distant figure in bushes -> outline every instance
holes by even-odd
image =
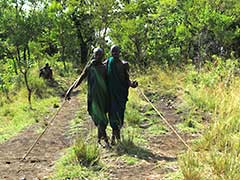
[[[108,58],[104,63],[106,64],[107,68],[107,80],[108,90],[110,98],[109,113],[109,119],[112,130],[112,138],[111,143],[112,145],[116,144],[116,140],[119,141],[120,139],[120,131],[123,125],[124,121],[124,114],[126,106],[126,103],[128,99],[128,91],[129,87],[135,88],[139,85],[137,81],[131,81],[129,78],[129,65],[127,61],[120,60],[120,50],[119,46],[115,45],[111,47],[111,53],[112,57]]]
[[[48,80],[52,80],[53,79],[53,75],[52,70],[48,63],[46,63],[45,66],[40,69],[39,77],[41,77]]]
[[[98,142],[101,146],[101,140],[103,139],[105,141],[106,147],[110,147],[109,146],[108,138],[106,133],[106,129],[108,122],[107,114],[108,102],[108,95],[106,81],[107,76],[106,72],[106,68],[102,62],[103,56],[103,49],[99,48],[95,48],[94,51],[94,58],[84,69],[82,73],[78,78],[70,87],[67,92],[65,96],[65,100],[70,99],[70,95],[73,89],[77,87],[85,78],[87,78],[88,86],[88,111],[94,122],[94,123],[98,128]]]

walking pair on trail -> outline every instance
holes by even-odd
[[[75,88],[86,78],[88,83],[88,111],[98,129],[98,143],[101,144],[102,138],[109,148],[108,138],[106,132],[106,128],[109,122],[112,129],[112,135],[111,144],[114,145],[120,140],[120,131],[123,125],[124,121],[124,114],[128,97],[128,91],[129,87],[136,88],[138,85],[137,81],[131,81],[129,78],[129,65],[127,61],[120,60],[120,50],[119,46],[115,45],[111,47],[111,57],[106,60],[107,61],[102,62],[104,53],[103,54],[103,49],[99,48],[94,49],[94,58],[84,69],[82,73],[74,83],[70,87],[65,95],[65,99],[69,99],[71,92]]]

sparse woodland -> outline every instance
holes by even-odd
[[[65,134],[68,137],[74,139],[57,160],[51,173],[45,175],[45,179],[128,179],[207,180],[235,180],[240,179],[240,40],[240,0],[116,0],[0,0],[0,144],[5,143],[28,127],[38,124],[44,124],[47,118],[51,117],[60,105],[67,89],[80,73],[93,55],[93,48],[98,47],[103,48],[105,58],[110,57],[110,48],[114,43],[121,47],[121,59],[128,61],[130,65],[130,77],[138,81],[139,87],[185,140],[192,149],[187,149],[177,138],[149,104],[137,90],[130,89],[125,118],[125,122],[121,144],[111,150],[99,148],[94,140],[96,132],[89,123],[89,117],[86,110],[86,84],[81,85],[80,90],[75,97],[80,103],[75,116],[70,122]],[[53,81],[45,80],[39,76],[39,71],[48,62],[53,71]],[[136,172],[141,166],[143,172]],[[36,131],[40,133],[41,128]]]

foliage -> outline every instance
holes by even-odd
[[[143,114],[143,113],[139,112],[146,106],[147,106],[147,102],[146,104],[139,96],[136,92],[136,91],[130,89],[130,94],[129,92],[131,98],[129,100],[127,104],[125,117],[126,123],[127,123],[132,126],[139,126],[144,119],[145,118]],[[137,100],[139,101],[136,101]]]
[[[188,62],[190,58],[192,62],[200,67],[204,62],[209,60],[213,54],[218,54],[229,58],[233,51],[238,58],[239,56],[238,42],[239,36],[239,15],[238,17],[240,3],[236,0],[232,0],[229,4],[228,1],[208,1],[204,0],[200,1],[191,0],[183,1],[178,1],[174,0],[170,1],[161,1],[153,0],[143,1],[132,1],[123,7],[123,13],[119,15],[121,17],[112,25],[110,35],[114,42],[120,44],[125,58],[139,64],[146,65],[147,60],[155,60],[161,63],[167,63],[170,65],[182,65]]]
[[[112,44],[118,44],[121,46],[123,58],[145,67],[153,61],[160,63],[164,67],[169,65],[176,66],[181,66],[191,61],[199,67],[205,62],[212,60],[212,55],[215,54],[226,57],[239,57],[239,35],[240,37],[239,24],[240,20],[238,15],[240,4],[238,0],[224,1],[212,1],[200,0],[202,1],[188,0],[183,2],[174,0],[169,1],[149,0],[145,1],[141,0],[135,1],[112,1],[108,0],[92,1],[77,1],[73,0],[61,1],[47,1],[43,0],[35,1],[15,1],[11,3],[7,0],[1,1],[0,18],[0,24],[1,28],[0,35],[0,65],[5,67],[12,63],[12,73],[1,71],[1,90],[8,99],[12,98],[8,95],[11,90],[8,80],[4,77],[15,74],[15,78],[11,78],[10,84],[14,84],[18,87],[24,83],[29,92],[28,97],[29,101],[31,101],[32,84],[27,81],[30,76],[31,67],[43,65],[49,57],[53,59],[52,63],[53,67],[57,62],[61,62],[63,65],[62,75],[69,71],[70,67],[79,67],[80,63],[84,63],[91,58],[92,48],[97,45],[107,49]],[[22,72],[22,76],[18,75]]]
[[[5,104],[1,106],[0,113],[1,120],[0,127],[0,142],[2,142],[6,140],[15,135],[23,129],[31,124],[41,121],[43,116],[49,113],[51,114],[51,109],[49,109],[49,106],[59,101],[58,100],[58,99],[54,97],[47,99],[40,100],[40,99],[36,100],[33,104],[35,108],[35,110],[33,111],[29,111],[29,108],[26,101],[20,97],[19,98],[14,100],[14,103],[9,104]],[[26,92],[22,92],[20,93],[24,93]]]
[[[79,137],[76,141],[74,147],[73,145],[73,150],[76,158],[79,163],[87,167],[90,166],[96,165],[97,164],[99,160],[99,156],[100,152],[97,144],[94,142],[88,143],[90,142],[84,142],[83,137]]]
[[[67,154],[57,161],[56,165],[56,169],[55,173],[48,179],[56,180],[69,179],[84,179],[88,178],[97,180],[98,179],[102,179],[106,178],[99,168],[95,170],[94,167],[87,167],[83,166],[80,164],[73,163],[73,159],[77,158],[76,157],[74,152],[72,148],[70,148],[69,150],[68,148]]]
[[[177,95],[181,102],[178,111],[183,115],[183,122],[177,126],[181,131],[204,132],[203,137],[194,144],[194,152],[188,152],[182,156],[180,161],[182,173],[185,179],[239,179],[239,120],[240,116],[239,107],[239,92],[240,22],[240,0],[187,0],[183,1],[171,0],[123,0],[119,1],[103,0],[67,0],[63,1],[51,0],[27,0],[23,1],[1,0],[0,5],[0,102],[1,131],[0,141],[4,141],[30,124],[38,121],[41,115],[48,113],[47,107],[58,99],[54,96],[62,95],[67,85],[91,57],[93,47],[100,46],[105,48],[105,53],[112,44],[120,45],[123,59],[130,61],[132,65],[144,67],[138,73],[142,76],[137,78],[142,89],[154,102],[165,98],[174,99]],[[152,110],[135,92],[130,91],[131,98],[127,104],[126,123],[132,127],[138,129],[147,124],[149,133],[155,135],[160,133],[156,127],[161,127],[162,132],[168,131],[155,121],[156,115]],[[87,153],[86,143],[79,142],[71,153],[81,162],[81,157],[89,157],[89,165],[97,159],[93,155],[98,155],[98,151],[93,147],[91,153]],[[54,83],[50,83],[38,78],[38,69],[48,61],[54,69]],[[62,164],[67,163],[66,169],[76,168],[72,174],[62,169],[69,177],[91,177],[83,166],[74,166],[64,160]],[[124,141],[123,146],[135,147],[131,141]],[[28,97],[29,105],[33,105],[34,111],[28,108],[24,97]],[[204,124],[208,121],[209,128],[203,131]]]
[[[185,78],[183,100],[185,102],[184,107],[187,107],[190,112],[194,113],[197,108],[198,115],[204,117],[204,113],[210,113],[211,115],[208,120],[210,121],[209,127],[205,129],[202,138],[196,141],[193,146],[194,152],[190,151],[181,156],[180,164],[182,173],[185,179],[207,179],[211,177],[211,179],[217,179],[221,178],[226,179],[236,179],[240,178],[238,173],[239,169],[239,161],[238,159],[240,150],[239,147],[239,127],[239,100],[238,96],[239,86],[239,77],[234,74],[239,71],[238,66],[238,61],[235,59],[224,61],[218,57],[214,57],[215,61],[214,63],[210,63],[203,69],[204,73],[200,73],[194,70],[187,70],[188,73]],[[204,119],[197,122],[206,123]]]
[[[89,121],[89,116],[85,113],[86,109],[86,102],[80,107],[80,111],[77,114],[75,118],[71,122],[70,128],[68,132],[67,132],[69,136],[73,137],[76,139],[74,143],[66,152],[64,156],[57,161],[54,172],[49,179],[58,180],[69,178],[70,179],[87,179],[85,178],[94,179],[107,179],[105,173],[104,166],[100,160],[101,155],[100,152],[101,152],[96,140],[96,131],[92,131],[89,126],[88,129],[82,128],[88,119]],[[81,102],[86,100],[86,94],[81,92],[80,96]],[[85,92],[84,91],[86,87],[82,87],[81,91]],[[81,131],[78,129],[81,128]]]

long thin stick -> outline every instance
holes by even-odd
[[[81,74],[80,75],[74,82],[67,91],[66,94],[69,94],[70,96],[70,94],[74,88],[76,88],[77,85],[85,72],[85,71],[87,68],[89,64],[89,61],[88,61],[85,66],[84,69],[83,69]],[[65,99],[67,98],[66,96]]]
[[[176,135],[187,148],[192,151],[192,149],[190,147],[177,132],[173,127],[163,116],[158,110],[146,96],[143,91],[139,88],[137,88],[138,92],[139,90],[141,94],[145,99],[152,107],[162,119],[168,126]]]
[[[30,153],[33,149],[37,143],[44,134],[54,120],[59,112],[62,108],[66,102],[66,100],[64,100],[64,101],[60,107],[56,112],[54,116],[53,116],[51,120],[47,125],[43,131],[37,138],[30,148],[28,150],[24,156],[22,157],[21,161],[25,160],[25,159]]]

